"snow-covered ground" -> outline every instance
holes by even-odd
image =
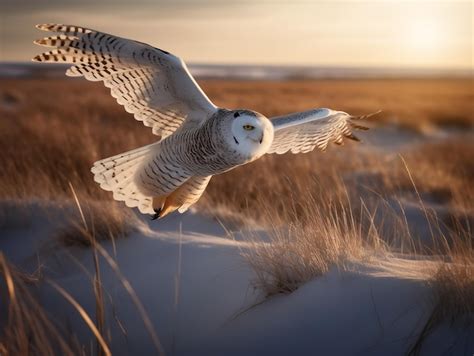
[[[104,258],[100,257],[100,272],[105,293],[106,329],[110,330],[108,339],[114,355],[149,355],[158,353],[136,305],[123,285],[120,275],[128,280],[141,301],[166,354],[171,355],[402,355],[414,341],[431,309],[429,287],[419,276],[423,262],[399,258],[367,266],[355,265],[352,272],[342,272],[334,269],[322,277],[316,278],[290,294],[277,296],[264,300],[263,295],[252,287],[253,273],[239,252],[251,247],[242,239],[232,240],[218,221],[191,213],[186,213],[148,224],[125,239],[102,243],[103,248],[116,260],[121,273],[113,269]],[[26,220],[9,218],[1,230],[0,248],[11,262],[31,271],[41,262],[45,279],[40,285],[38,295],[41,302],[60,326],[76,333],[83,344],[90,345],[94,337],[77,312],[46,280],[52,280],[69,292],[88,312],[94,320],[95,301],[91,276],[95,273],[91,248],[63,247],[51,244],[52,228],[41,207],[32,210]],[[464,330],[454,325],[442,325],[428,338],[422,349],[422,355],[462,354],[471,355],[474,351],[474,329]],[[50,217],[60,218],[60,213],[50,210]]]

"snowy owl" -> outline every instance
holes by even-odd
[[[90,29],[60,24],[43,24],[36,27],[41,30],[56,32],[61,34],[34,41],[39,45],[56,48],[32,59],[41,62],[70,63],[67,76],[82,76],[91,81],[101,81],[111,90],[111,94],[125,109],[160,137],[156,143],[95,162],[91,170],[97,183],[105,190],[113,192],[113,198],[124,202],[129,207],[137,207],[141,213],[152,214],[154,219],[162,217],[176,210],[182,213],[200,198],[213,175],[219,174],[255,160],[268,153],[282,154],[289,151],[296,153],[312,151],[316,147],[324,151],[329,142],[341,143],[344,137],[357,140],[350,129],[367,129],[356,124],[353,120],[366,118],[373,114],[355,117],[344,112],[321,108],[269,119],[257,112],[244,109],[232,110],[216,107],[208,98],[193,78],[182,60],[168,52],[143,43],[118,37]]]

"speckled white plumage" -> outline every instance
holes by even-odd
[[[36,56],[33,60],[43,62],[59,62],[72,64],[65,74],[72,76],[82,76],[89,80],[102,82],[111,89],[112,96],[129,112],[160,136],[160,140],[153,144],[98,161],[92,168],[94,179],[104,189],[113,192],[114,199],[125,202],[128,207],[136,207],[142,212],[161,217],[175,210],[183,212],[199,199],[213,175],[221,173],[255,160],[267,153],[308,152],[317,147],[324,150],[330,142],[341,143],[344,137],[356,139],[350,129],[363,127],[355,124],[353,120],[366,117],[354,117],[342,112],[325,109],[319,109],[278,117],[270,120],[261,114],[248,110],[229,110],[216,107],[207,97],[192,77],[183,61],[170,53],[143,43],[76,26],[46,24],[37,26],[40,30],[58,32],[62,34],[35,41],[38,45],[56,48],[51,51]]]

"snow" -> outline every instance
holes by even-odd
[[[252,288],[253,273],[239,253],[249,247],[244,241],[229,238],[224,227],[215,220],[191,213],[181,215],[173,215],[161,221],[147,223],[148,228],[143,228],[124,239],[102,243],[103,247],[117,262],[123,275],[131,284],[140,299],[167,354],[176,355],[383,355],[400,355],[405,353],[425,321],[431,308],[429,287],[419,275],[407,273],[400,266],[404,265],[407,271],[416,270],[421,261],[403,259],[403,255],[369,267],[354,265],[351,272],[342,272],[335,268],[325,275],[309,282],[290,294],[276,296],[264,301],[261,292]],[[33,208],[27,224],[2,225],[0,247],[9,260],[32,272],[40,259],[46,279],[40,284],[38,295],[42,303],[59,325],[75,332],[83,344],[90,345],[93,336],[75,310],[46,280],[52,280],[69,292],[94,318],[95,302],[90,275],[95,273],[91,249],[75,247],[64,248],[50,243],[52,228],[41,214],[41,209]],[[150,336],[136,307],[117,274],[104,258],[100,258],[100,271],[105,293],[106,315],[106,329],[110,330],[109,341],[114,355],[145,355],[157,353]],[[469,339],[467,332],[474,333],[473,328],[463,331],[455,326],[443,325],[428,338],[422,349],[422,355],[438,355],[444,352],[471,355],[474,349],[474,338]],[[54,209],[49,209],[49,214],[55,215]]]

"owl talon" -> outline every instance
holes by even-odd
[[[155,220],[159,218],[160,216],[160,214],[162,210],[161,208],[157,208],[159,209],[154,209],[155,213],[152,217],[151,220]]]

